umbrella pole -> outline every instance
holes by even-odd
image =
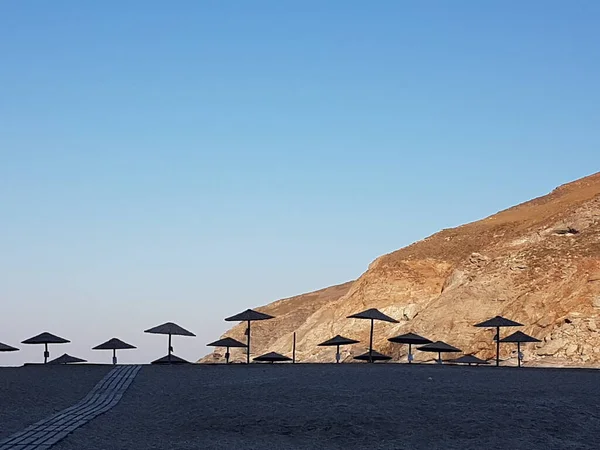
[[[292,359],[292,363],[295,364],[296,356],[296,332],[294,332],[293,335],[293,346]]]
[[[438,352],[438,360],[440,364],[442,364],[441,353],[442,352]]]
[[[45,343],[44,360],[44,364],[46,364],[49,356],[48,345],[48,343]]]
[[[226,360],[226,364],[229,364],[230,353],[229,352],[229,348],[227,345],[226,350],[225,356]]]
[[[372,363],[373,361],[372,355],[373,349],[373,337],[374,321],[375,320],[371,319],[370,337],[369,350],[369,363]]]
[[[408,362],[410,364],[412,363],[411,358],[411,348],[412,344],[409,343],[408,345],[409,345]]]
[[[498,368],[499,364],[499,360],[500,342],[500,327],[497,327],[496,342],[497,351],[496,358],[496,365]]]
[[[521,367],[520,350],[520,342],[517,342],[518,352],[518,356],[517,354],[518,360],[518,367]]]
[[[117,364],[116,349],[113,349],[113,355],[112,359],[113,365],[116,365]]]
[[[251,363],[250,362],[250,347],[251,337],[250,332],[251,322],[250,320],[246,321],[248,322],[247,333],[248,333],[247,338],[247,364]]]
[[[172,344],[172,336],[169,332],[168,345],[168,362],[171,363]]]
[[[338,344],[336,348],[336,363],[339,363],[340,361],[340,345]]]

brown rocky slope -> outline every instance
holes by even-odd
[[[342,285],[276,302],[258,309],[278,318],[253,325],[253,355],[271,351],[290,354],[293,331],[297,331],[297,357],[299,361],[332,361],[332,349],[317,347],[318,343],[338,334],[360,340],[360,344],[343,348],[346,359],[363,352],[368,344],[369,322],[345,318],[349,315],[371,307],[400,320],[399,324],[375,323],[375,346],[377,350],[400,358],[406,354],[406,347],[389,343],[386,338],[407,332],[415,332],[434,340],[442,340],[483,358],[491,357],[495,351],[492,340],[493,331],[471,326],[495,315],[501,315],[525,324],[520,330],[542,339],[542,343],[524,345],[525,358],[534,364],[551,363],[590,365],[600,362],[600,265],[600,173],[559,187],[549,194],[501,212],[480,221],[442,231],[402,249],[376,259],[358,280]],[[501,345],[501,357],[514,363],[515,357],[513,345]],[[243,340],[244,326],[238,325],[225,334]],[[431,355],[417,352],[416,359],[431,359]],[[203,358],[203,362],[214,361],[218,353]],[[242,359],[242,352],[233,352],[234,359]],[[503,330],[503,336],[515,329]]]

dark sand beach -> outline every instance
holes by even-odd
[[[470,367],[395,364],[287,365],[222,366],[194,365],[175,367],[144,366],[118,406],[74,432],[53,448],[61,450],[134,449],[495,449],[600,449],[600,372],[594,370]],[[86,394],[109,368],[80,366],[74,367],[0,369],[2,437],[42,417],[74,403]]]
[[[111,368],[107,366],[87,366],[29,366],[17,368],[0,368],[0,440],[56,412],[72,405],[84,397]]]

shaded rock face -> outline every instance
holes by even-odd
[[[501,338],[518,329],[543,340],[538,344],[525,344],[521,347],[527,361],[542,362],[547,358],[573,364],[592,364],[600,361],[600,173],[557,188],[550,194],[498,213],[483,220],[441,232],[375,260],[358,280],[342,285],[276,302],[259,309],[278,318],[253,325],[253,354],[257,355],[269,351],[291,354],[292,332],[297,332],[297,360],[302,361],[333,361],[335,349],[317,347],[318,343],[339,334],[362,342],[343,348],[342,359],[350,359],[368,349],[369,322],[345,317],[368,308],[376,308],[401,322],[397,324],[375,322],[375,349],[398,358],[405,356],[408,348],[387,342],[388,337],[413,331],[434,341],[442,340],[480,358],[491,358],[495,353],[494,330],[476,328],[472,325],[499,314],[524,324],[523,328],[501,329]],[[501,358],[515,358],[517,345],[502,344]],[[244,326],[237,326],[225,335],[244,340]],[[416,360],[431,360],[433,355],[416,352]],[[212,361],[215,355],[210,355],[202,361]]]

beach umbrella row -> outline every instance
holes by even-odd
[[[113,338],[108,341],[104,343],[92,348],[94,350],[113,350],[113,356],[112,360],[113,364],[117,364],[116,349],[135,349],[136,347],[126,343],[116,338]],[[47,365],[58,365],[69,364],[84,363],[88,361],[65,353],[61,356],[55,359],[48,362]]]
[[[250,362],[251,322],[273,319],[271,315],[248,309],[224,320],[229,321],[247,322],[245,333],[247,342],[243,343],[227,336],[206,345],[226,348],[225,358],[226,363],[230,363],[230,348],[246,348],[246,363]],[[522,343],[541,341],[520,331],[501,339],[500,328],[522,326],[518,323],[500,316],[493,318],[475,325],[477,327],[496,328],[496,365],[499,366],[499,343],[517,343],[518,363],[519,368],[523,357],[520,347]],[[387,339],[393,343],[409,345],[408,358],[409,363],[413,362],[412,345],[420,345],[417,350],[438,353],[438,363],[442,363],[441,353],[456,353],[462,350],[440,341],[435,342],[414,333],[407,333]],[[392,324],[399,322],[374,308],[346,317],[353,319],[370,320],[369,351],[353,359],[370,362],[390,360],[392,358],[373,349],[374,321],[384,321]],[[168,335],[168,351],[167,355],[152,362],[154,364],[178,364],[187,362],[173,353],[172,336],[195,336],[195,334],[172,322],[168,322],[149,329],[145,333]],[[50,355],[48,345],[67,343],[71,341],[44,331],[43,333],[23,341],[24,344],[37,344],[44,345],[44,364],[48,363]],[[137,348],[117,338],[113,338],[93,348],[95,350],[113,350],[112,363],[117,364],[116,350],[133,349]],[[340,346],[356,344],[360,341],[338,335],[317,345],[319,346],[336,346],[336,363],[340,363]],[[257,361],[274,362],[293,360],[279,353],[271,352],[253,359]],[[450,361],[455,363],[474,364],[485,364],[486,362],[472,355],[467,355]],[[62,364],[86,361],[65,354],[49,363]],[[14,347],[0,343],[0,352],[19,351]]]
[[[519,331],[503,339],[500,339],[500,328],[522,326],[522,324],[500,316],[493,318],[475,325],[477,327],[483,327],[496,328],[496,365],[499,366],[499,348],[500,342],[507,343],[511,342],[517,343],[518,364],[520,368],[523,357],[520,348],[520,344],[528,342],[540,342],[540,340]],[[438,353],[438,363],[442,363],[441,353],[458,353],[462,350],[440,341],[434,342],[412,332],[387,339],[393,343],[405,344],[409,345],[408,358],[409,363],[413,362],[412,345],[421,345],[418,350]],[[373,350],[373,321],[380,320],[397,324],[397,321],[375,309],[370,309],[347,317],[349,318],[366,319],[371,320],[369,347],[369,352],[353,358],[370,362],[392,359]],[[338,335],[322,343],[318,346],[337,346],[336,363],[340,361],[339,346],[357,343],[357,341]],[[488,362],[471,355],[466,355],[449,361],[461,364],[488,364]]]
[[[353,358],[371,363],[377,361],[385,361],[393,359],[373,349],[374,321],[382,321],[390,323],[399,323],[398,321],[376,309],[372,308],[346,317],[353,319],[370,320],[370,326],[369,351]],[[460,352],[461,350],[440,341],[434,343],[428,339],[413,333],[409,333],[388,339],[391,342],[409,345],[409,363],[413,361],[412,345],[422,345],[418,350],[438,353],[438,362],[442,363],[441,353],[452,352]],[[231,321],[249,322],[246,330],[247,342],[246,346],[247,362],[250,363],[250,330],[251,322],[257,320],[265,320],[274,318],[267,314],[257,312],[250,309],[224,320]],[[339,363],[341,358],[340,351],[341,346],[354,344],[360,341],[337,335],[317,345],[319,346],[331,346],[336,347],[335,363]],[[231,338],[224,338],[207,345],[227,348],[225,356],[227,364],[229,360],[229,347],[241,347],[245,345]],[[272,352],[253,359],[257,361],[276,362],[292,360],[288,357]]]
[[[369,352],[358,356],[354,359],[372,362],[379,360],[388,360],[392,358],[375,351],[373,346],[374,321],[383,321],[393,323],[398,323],[398,321],[373,308],[347,317],[357,319],[370,320],[370,337]],[[246,350],[246,362],[250,363],[251,321],[266,320],[271,319],[275,317],[249,309],[243,312],[225,319],[227,321],[232,321],[247,322],[246,335],[247,339]],[[338,335],[318,345],[321,346],[336,346],[336,362],[339,363],[340,359],[340,346],[358,343],[358,341]],[[292,359],[274,352],[273,352],[254,358],[255,361],[262,361],[271,362],[292,360]],[[212,346],[216,346],[227,347],[226,358],[226,362],[229,362],[229,347],[234,347],[225,345],[223,341],[230,338],[225,338],[207,345]],[[239,341],[232,340],[237,343],[235,346],[239,347]]]
[[[143,331],[146,333],[168,335],[168,350],[167,355],[152,362],[152,364],[178,364],[187,363],[189,362],[175,355],[172,343],[172,336],[186,336],[195,337],[194,333],[172,322],[168,322]],[[249,363],[250,331],[250,323],[253,321],[270,319],[274,317],[269,315],[248,309],[238,315],[227,318],[226,321],[241,321],[248,322],[248,326],[246,332],[248,343],[244,344],[232,338],[225,338],[207,345],[214,346],[222,346],[227,348],[226,357],[226,361],[229,362],[229,347],[248,347],[247,360]],[[52,363],[59,364],[78,362],[84,362],[84,360],[76,361],[71,358],[79,359],[67,354],[65,354],[55,360],[48,361],[50,355],[48,347],[49,344],[56,344],[69,343],[70,341],[47,332],[37,335],[22,342],[26,344],[42,344],[45,346],[44,351],[44,364]],[[93,350],[112,350],[113,354],[112,358],[113,364],[117,364],[117,358],[116,351],[126,349],[135,349],[136,347],[117,338],[113,338],[93,348]],[[5,344],[0,343],[0,352],[18,351],[18,349]]]
[[[423,345],[417,350],[438,353],[438,363],[442,363],[441,353],[458,352],[462,350],[440,341],[434,342],[428,339],[413,333],[409,333],[402,335],[387,339],[391,342],[409,345],[408,359],[410,364],[413,360],[412,349],[412,345]],[[367,319],[371,321],[369,345],[369,352],[353,358],[359,360],[364,360],[369,362],[389,360],[393,358],[375,351],[373,348],[374,320],[385,321],[391,323],[399,323],[398,321],[388,316],[376,309],[372,308],[362,312],[348,316],[348,318]]]
[[[375,308],[372,308],[349,316],[347,318],[355,319],[370,320],[370,326],[369,350],[365,353],[354,357],[354,359],[371,363],[378,361],[385,361],[393,359],[373,349],[374,327],[374,321],[383,321],[391,323],[398,323],[398,321],[386,315]],[[452,352],[460,352],[461,350],[440,341],[434,343],[428,339],[413,333],[408,333],[403,335],[398,336],[388,339],[391,342],[409,345],[409,363],[413,361],[412,349],[412,345],[423,345],[417,349],[423,351],[438,352],[438,362],[441,363],[441,353]],[[335,357],[336,363],[339,363],[341,358],[340,351],[340,346],[355,344],[359,341],[339,335],[335,336],[317,345],[320,346],[329,346],[336,347],[336,353]],[[281,355],[273,353],[269,353],[253,359],[257,361],[269,361],[271,362],[289,360]],[[218,341],[208,345],[214,345],[221,342]],[[233,317],[239,320],[241,315]]]
[[[48,344],[62,344],[71,342],[68,340],[48,332],[44,332],[21,342],[25,344],[36,345],[44,345],[44,364],[66,364],[80,362],[88,362],[82,359],[66,354],[48,362],[50,355]],[[136,347],[126,343],[117,338],[113,338],[108,341],[93,348],[93,350],[113,350],[113,364],[117,364],[116,350],[121,349],[135,349]],[[1,343],[0,344],[0,352],[8,352],[17,351],[20,349]]]
[[[226,363],[230,363],[230,348],[246,348],[246,363],[250,364],[251,344],[251,322],[273,319],[271,315],[248,309],[224,320],[228,321],[247,322],[246,333],[246,344],[229,337],[225,337],[206,345],[226,348],[225,358]],[[441,341],[434,342],[424,337],[411,332],[387,339],[392,343],[407,344],[409,347],[408,362],[413,363],[412,345],[420,345],[416,350],[438,353],[438,363],[442,363],[442,353],[458,353],[462,350]],[[371,362],[389,360],[392,358],[373,349],[374,321],[384,321],[390,323],[399,323],[398,321],[376,309],[372,308],[346,317],[353,319],[370,320],[369,351],[353,359]],[[497,316],[474,326],[496,328],[497,353],[496,358],[496,365],[499,365],[499,342],[516,342],[518,346],[519,362],[520,367],[522,357],[520,350],[520,344],[526,342],[539,342],[539,340],[519,332],[500,340],[500,327],[523,326],[519,323]],[[337,335],[317,345],[336,347],[335,363],[339,363],[341,358],[340,351],[340,346],[355,344],[360,341]],[[287,361],[292,359],[273,351],[255,358],[252,360],[270,362]],[[449,361],[461,364],[485,364],[486,362],[472,355],[463,355],[465,356]],[[171,333],[159,330],[163,325],[145,332],[169,334],[169,349],[168,362],[172,361]],[[182,330],[188,335],[194,335],[186,330]]]

